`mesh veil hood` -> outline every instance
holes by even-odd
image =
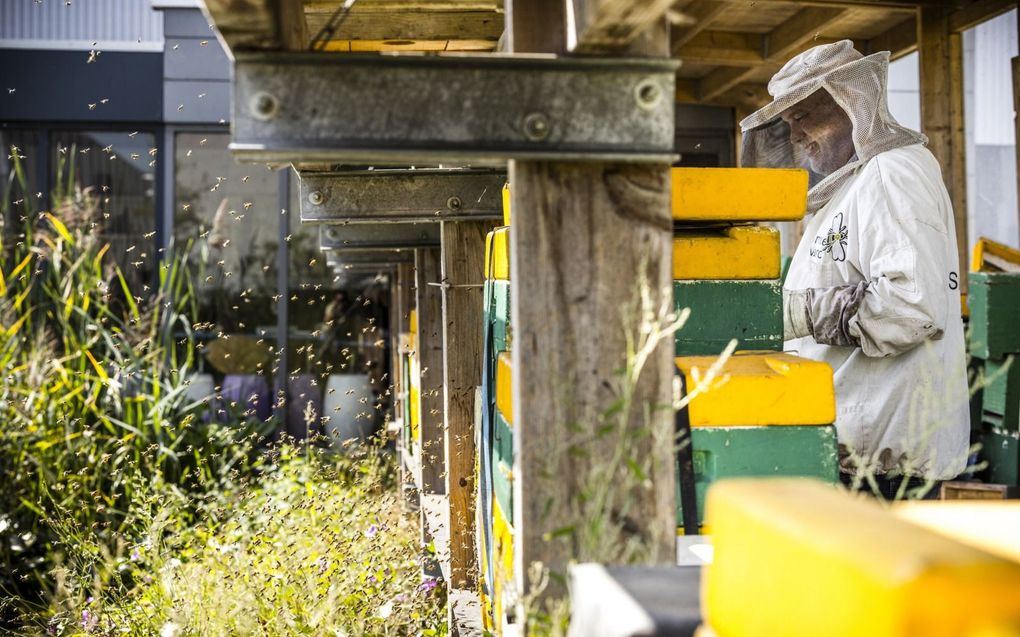
[[[852,124],[855,156],[850,162],[826,177],[813,173],[808,199],[808,212],[814,212],[821,208],[857,170],[878,154],[896,148],[927,142],[925,135],[899,125],[888,111],[887,100],[888,51],[865,56],[854,49],[851,40],[843,41],[815,47],[791,59],[769,82],[768,89],[774,101],[740,122],[743,138],[741,163],[745,166],[774,167],[804,167],[807,163],[800,150],[790,143],[789,126],[779,117],[782,112],[821,89],[825,89],[846,113]]]

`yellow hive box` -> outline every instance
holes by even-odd
[[[909,501],[897,503],[892,509],[893,513],[900,518],[997,556],[1020,564],[1020,501],[962,501]]]
[[[780,235],[778,230],[769,227],[755,226],[735,226],[711,231],[684,231],[673,238],[672,270],[674,280],[734,279],[778,279],[780,275]]]
[[[485,250],[485,275],[487,279],[504,280],[509,280],[509,228],[502,228],[491,231],[486,235]]]
[[[512,410],[512,373],[511,354],[508,352],[503,352],[498,355],[495,383],[496,387],[496,404],[497,408],[509,425],[513,425]]]
[[[511,202],[510,187],[509,182],[503,185],[502,194],[502,198],[503,218],[504,226],[510,226],[511,222]]]
[[[800,219],[805,215],[808,189],[808,175],[806,171],[793,169],[730,168],[672,168],[672,215],[675,220],[690,221],[787,221]]]
[[[715,426],[816,425],[830,424],[835,421],[835,398],[832,368],[827,364],[779,352],[756,352],[746,351],[733,354],[700,393],[692,398],[688,406],[691,426]],[[675,358],[676,364],[684,375],[688,393],[694,392],[700,381],[703,385],[711,367],[718,359],[714,356],[687,356]]]
[[[855,496],[808,479],[721,480],[708,492],[707,517],[712,530],[713,563],[705,569],[702,590],[705,623],[720,637],[801,636],[853,637],[973,637],[1003,633],[1001,629],[1020,625],[1020,566],[899,519],[870,498]]]

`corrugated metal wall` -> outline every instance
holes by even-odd
[[[162,13],[153,9],[150,0],[14,0],[0,0],[0,47],[67,49],[91,48],[94,41],[98,49],[147,50],[161,49],[163,40]]]

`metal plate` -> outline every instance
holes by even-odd
[[[341,252],[356,250],[371,250],[428,247],[440,246],[440,227],[438,223],[392,223],[390,224],[353,224],[343,225],[329,224],[320,226],[320,249]]]
[[[501,190],[506,180],[506,173],[488,170],[442,169],[421,170],[364,170],[340,172],[300,172],[301,222],[341,223],[431,221],[491,218],[502,218]]]
[[[388,266],[403,263],[414,263],[414,251],[410,248],[400,250],[371,250],[345,251],[323,250],[327,265],[332,268],[343,267]]]
[[[661,59],[598,58],[558,58],[551,56],[491,55],[337,55],[298,53],[238,53],[235,59],[232,150],[241,161],[337,162],[390,164],[441,163],[502,166],[507,159],[673,162],[673,149],[675,72],[679,62]]]

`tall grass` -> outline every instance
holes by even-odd
[[[186,398],[193,350],[188,319],[195,303],[185,258],[168,257],[160,266],[157,279],[133,291],[102,238],[103,218],[101,197],[77,184],[73,164],[60,160],[52,211],[37,211],[30,195],[9,206],[11,191],[29,191],[17,149],[12,149],[13,172],[4,192],[3,257],[0,268],[0,466],[5,485],[0,491],[0,593],[6,601],[0,611],[0,630],[12,629],[27,612],[40,610],[55,587],[51,569],[79,547],[60,543],[60,531],[73,528],[95,541],[88,545],[104,549],[74,554],[75,576],[90,578],[106,552],[115,552],[133,518],[132,504],[156,484],[171,484],[184,492],[209,490],[238,468],[250,469],[257,460],[249,443],[254,425],[227,427],[202,421],[203,401]]]

